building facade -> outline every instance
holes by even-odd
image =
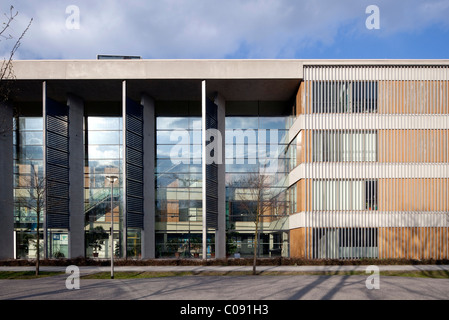
[[[10,100],[2,105],[0,176],[0,258],[34,258],[38,244],[44,257],[55,258],[95,257],[110,258],[111,250],[116,257],[138,259],[173,257],[200,258],[252,255],[256,241],[255,227],[257,222],[258,254],[262,257],[293,257],[311,259],[349,259],[372,258],[441,259],[449,258],[449,61],[444,60],[153,60],[87,60],[83,61],[14,61],[15,81],[6,81],[13,89]]]

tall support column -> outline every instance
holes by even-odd
[[[127,115],[126,111],[127,107],[127,84],[125,79],[122,83],[122,139],[123,143],[122,150],[122,186],[123,190],[122,205],[122,242],[121,247],[123,251],[122,257],[125,258],[127,257],[127,198],[126,194],[127,190],[127,175],[126,164],[127,154],[126,156],[127,148]],[[112,236],[111,246],[115,245],[114,244],[114,237]],[[113,215],[113,208],[111,208],[111,215]]]
[[[14,209],[13,186],[13,132],[12,128],[13,120],[13,112],[11,106],[0,104],[0,115],[1,119],[0,136],[0,182],[0,251],[0,259],[9,259],[14,258]]]
[[[144,223],[142,237],[142,259],[155,259],[155,171],[155,131],[155,101],[149,96],[145,94],[141,98],[141,103],[143,107],[143,144],[144,166]]]
[[[207,229],[214,230],[216,234],[215,239],[214,250],[216,258],[220,255],[223,258],[226,254],[222,244],[226,242],[221,233],[226,231],[224,226],[219,230],[219,183],[219,167],[222,163],[222,157],[224,145],[219,131],[218,120],[219,109],[215,102],[209,99],[206,95],[206,81],[202,81],[202,86],[202,201],[203,223],[203,259],[207,259]],[[220,182],[224,183],[224,175],[222,175],[223,180]]]
[[[204,79],[202,82],[202,141],[201,139],[202,147],[202,259],[207,259],[207,227],[206,218],[207,214],[206,213],[207,209],[206,202],[206,145],[206,87],[206,82]]]
[[[214,102],[217,106],[217,119],[218,123],[217,128],[221,135],[222,142],[221,145],[221,149],[219,153],[221,157],[221,161],[218,165],[218,227],[216,231],[215,241],[216,253],[216,258],[220,259],[226,257],[226,195],[225,176],[226,172],[225,167],[225,118],[226,114],[225,99],[217,92],[214,98]]]
[[[69,258],[83,257],[85,255],[84,244],[84,169],[83,123],[84,119],[84,103],[82,99],[73,95],[69,95],[67,102],[70,122],[69,123],[69,179],[70,183],[69,190],[69,196],[70,200],[69,205],[70,218],[69,241]]]
[[[42,85],[42,104],[43,138],[43,177],[47,178],[47,151],[46,153],[47,145],[47,82],[43,80]],[[48,258],[47,231],[47,200],[42,210],[41,214],[43,217],[43,232],[44,254],[44,258]],[[44,198],[47,199],[47,190],[44,190]],[[39,243],[39,238],[37,242]],[[39,224],[39,221],[36,222]]]

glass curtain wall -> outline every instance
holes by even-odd
[[[112,217],[114,226],[114,247],[113,251],[115,257],[123,257],[123,221],[121,201],[122,197],[122,148],[123,144],[122,137],[122,117],[115,117],[86,116],[85,121],[84,139],[85,149],[85,173],[84,177],[85,195],[85,223],[86,257],[110,258],[110,229]],[[109,176],[118,176],[118,182],[113,183],[112,205],[111,209],[111,184],[107,178]]]
[[[259,226],[258,253],[260,257],[288,256],[288,244],[286,223],[288,212],[287,178],[289,171],[289,155],[287,151],[288,131],[290,120],[289,116],[275,116],[265,117],[257,116],[226,116],[226,204],[227,226],[227,248],[228,254],[239,253],[241,257],[254,255],[255,233],[255,223],[259,218]],[[255,181],[259,175],[266,176],[266,179]]]
[[[38,222],[36,210],[43,203],[38,200],[37,194],[41,194],[42,189],[39,186],[44,178],[43,173],[43,117],[29,117],[21,116],[14,119],[13,143],[14,151],[14,199],[15,203],[14,210],[14,233],[16,249],[16,258],[21,259],[36,258],[37,248],[37,227],[39,224],[39,236],[40,256],[44,257],[43,227],[44,215],[42,210]],[[60,243],[59,250],[67,256],[67,244]]]
[[[200,257],[202,253],[202,178],[201,155],[201,119],[200,110],[191,116],[187,111],[184,116],[182,111],[178,112],[176,116],[157,115],[156,120],[156,257],[169,257],[192,258]],[[190,109],[187,105],[185,110]]]

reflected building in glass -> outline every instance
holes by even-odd
[[[155,219],[156,231],[156,257],[182,257],[186,258],[197,257],[202,253],[202,186],[201,131],[201,107],[200,102],[167,103],[156,108],[156,166],[155,171],[156,193]]]
[[[227,225],[227,245],[229,253],[238,253],[241,257],[253,255],[255,242],[255,222],[259,219],[258,236],[258,256],[263,257],[289,257],[288,236],[288,208],[289,204],[287,191],[288,183],[288,171],[289,155],[287,151],[289,109],[287,104],[281,103],[264,106],[263,102],[248,102],[246,103],[239,103],[241,107],[255,105],[265,107],[263,112],[271,111],[271,116],[255,114],[241,115],[236,116],[230,115],[226,117],[226,203]],[[256,216],[258,201],[264,202],[268,208]],[[257,175],[267,175],[266,184],[258,184]],[[232,103],[228,109],[232,112]],[[263,195],[263,197],[257,197],[257,193]],[[252,192],[255,188],[260,189]]]
[[[1,106],[0,148],[0,259],[34,259],[39,245],[42,257],[110,259],[111,249],[117,259],[203,259],[253,256],[256,239],[256,216],[258,220],[257,256],[311,259],[355,259],[372,258],[445,259],[449,258],[449,76],[447,60],[363,60],[140,60],[50,61],[14,61],[15,88],[8,102]],[[39,220],[33,206],[41,181],[45,182]],[[254,176],[265,177],[262,191],[255,194]],[[111,186],[108,176],[116,176],[119,180]]]
[[[37,224],[39,224],[39,244],[42,249],[43,243],[43,229],[44,215],[40,213],[39,222],[36,210],[40,203],[36,199],[33,189],[43,176],[43,120],[41,116],[19,116],[14,118],[13,129],[14,159],[14,236],[16,240],[16,257],[24,259],[36,258],[37,246]],[[59,250],[67,255],[67,246],[59,245]],[[44,250],[41,250],[42,257]]]
[[[123,225],[123,212],[121,204],[122,192],[122,152],[123,145],[122,132],[122,117],[86,116],[84,133],[85,155],[85,174],[84,178],[85,196],[85,221],[86,257],[109,258],[111,251],[107,249],[111,242],[108,233],[113,218],[114,230],[114,252],[117,257],[123,256],[123,245],[122,241]],[[118,182],[113,187],[113,192],[111,196],[111,185],[107,176],[118,176]]]

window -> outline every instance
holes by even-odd
[[[319,131],[313,131],[312,138],[312,162],[373,162],[377,161],[377,132],[373,131],[348,131],[323,130]]]
[[[377,181],[373,180],[314,180],[312,185],[313,211],[342,211],[353,210],[357,211],[370,210],[377,210]]]
[[[377,82],[373,81],[314,81],[312,84],[312,113],[373,113],[377,112],[377,105],[378,87]]]

